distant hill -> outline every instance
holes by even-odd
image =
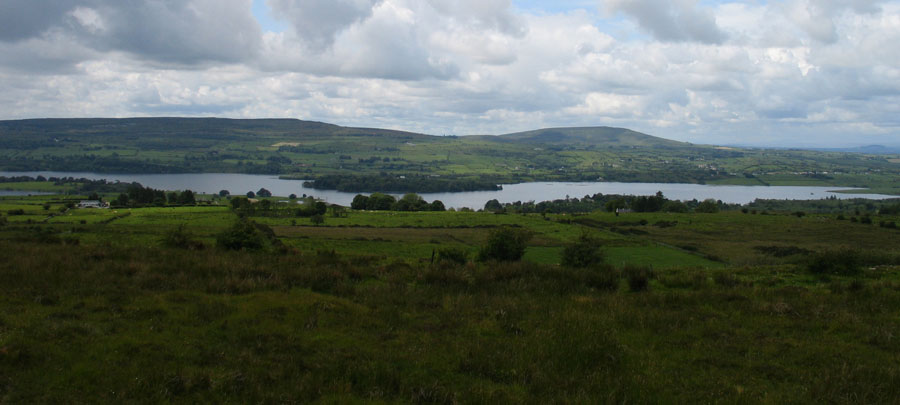
[[[815,148],[811,150],[830,152],[844,152],[870,154],[900,154],[900,146],[870,145],[865,146],[844,148]]]
[[[629,147],[633,146],[646,147],[683,147],[690,146],[690,144],[652,136],[624,128],[606,127],[595,127],[550,128],[500,135],[500,140],[539,144],[562,145],[581,145],[611,147]]]
[[[243,119],[154,117],[150,118],[121,118],[36,119],[0,121],[0,141],[55,142],[65,139],[76,139],[100,143],[132,140],[141,142],[143,146],[153,143],[169,146],[212,146],[214,142],[261,140],[268,138],[287,138],[291,139],[328,138],[334,140],[342,136],[380,137],[424,142],[437,140],[441,137],[417,133],[373,128],[361,128],[345,127],[321,122],[292,119]],[[624,128],[604,127],[575,127],[571,128],[551,128],[494,136],[479,137],[507,143],[615,147],[683,147],[689,144],[652,136]]]
[[[344,127],[326,123],[293,119],[239,119],[150,117],[148,118],[121,118],[35,119],[0,121],[0,134],[9,137],[20,135],[57,138],[72,135],[103,138],[111,136],[153,138],[157,141],[170,139],[174,141],[184,140],[185,135],[194,139],[231,140],[259,137],[285,136],[316,137],[340,135],[382,135],[407,137],[423,137],[428,136],[407,132],[381,129]]]
[[[0,171],[49,171],[113,173],[235,173],[279,175],[306,180],[337,178],[345,181],[338,188],[371,191],[473,190],[531,181],[600,181],[741,184],[762,185],[790,184],[868,187],[896,194],[900,166],[895,159],[871,159],[869,155],[793,150],[751,149],[696,145],[660,138],[624,128],[601,127],[550,128],[499,135],[442,136],[375,128],[354,128],[319,122],[293,119],[151,118],[36,119],[0,121]],[[865,148],[870,153],[879,148]]]

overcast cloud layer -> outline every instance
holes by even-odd
[[[900,1],[855,0],[711,1],[681,0],[533,1],[485,0],[255,0],[218,0],[0,0],[0,119],[51,117],[199,116],[246,118],[283,117],[331,122],[342,125],[394,128],[436,134],[496,134],[543,127],[601,125],[623,126],[658,136],[698,143],[789,146],[900,145]],[[258,9],[267,5],[270,18],[283,24],[284,30],[262,25]]]

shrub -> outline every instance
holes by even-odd
[[[7,211],[7,215],[9,216],[24,215],[25,213],[26,212],[22,209],[12,209]]]
[[[603,263],[605,259],[605,255],[601,248],[601,241],[597,238],[583,232],[576,241],[565,246],[562,256],[562,265],[572,267],[583,268],[598,265]]]
[[[504,226],[491,231],[488,237],[487,243],[481,249],[477,258],[481,261],[495,260],[496,261],[519,261],[524,255],[527,243],[531,238],[531,233],[526,230]]]
[[[219,248],[230,250],[259,250],[263,248],[264,244],[264,237],[257,229],[252,222],[244,218],[237,221],[232,227],[217,235],[216,243]]]
[[[322,225],[325,221],[324,216],[320,214],[316,214],[310,217],[310,219],[311,223],[316,226]]]
[[[466,263],[468,260],[468,253],[464,249],[456,248],[447,248],[441,249],[437,252],[437,263],[452,263],[461,265]]]
[[[652,268],[645,266],[626,265],[623,270],[624,275],[628,283],[630,290],[634,292],[644,291],[649,288],[649,281],[652,275]]]
[[[806,268],[810,273],[824,275],[854,275],[860,272],[861,266],[861,258],[859,252],[849,249],[843,250],[835,250],[827,251],[816,254],[810,256],[806,264]]]

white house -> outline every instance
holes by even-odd
[[[83,200],[78,203],[78,208],[106,208],[109,206],[108,205],[98,200]]]

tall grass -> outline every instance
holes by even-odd
[[[367,261],[331,251],[274,254],[212,249],[193,251],[156,245],[128,247],[0,241],[0,403],[76,402],[504,402],[577,402],[890,402],[900,395],[899,337],[900,284],[889,271],[852,288],[853,279],[837,275],[827,284],[800,272],[783,276],[814,280],[786,285],[751,281],[772,278],[772,268],[744,268],[739,275],[700,269],[664,270],[652,276],[646,267],[621,269],[632,294],[619,287],[620,271],[608,266],[574,268],[526,263],[422,263]]]

